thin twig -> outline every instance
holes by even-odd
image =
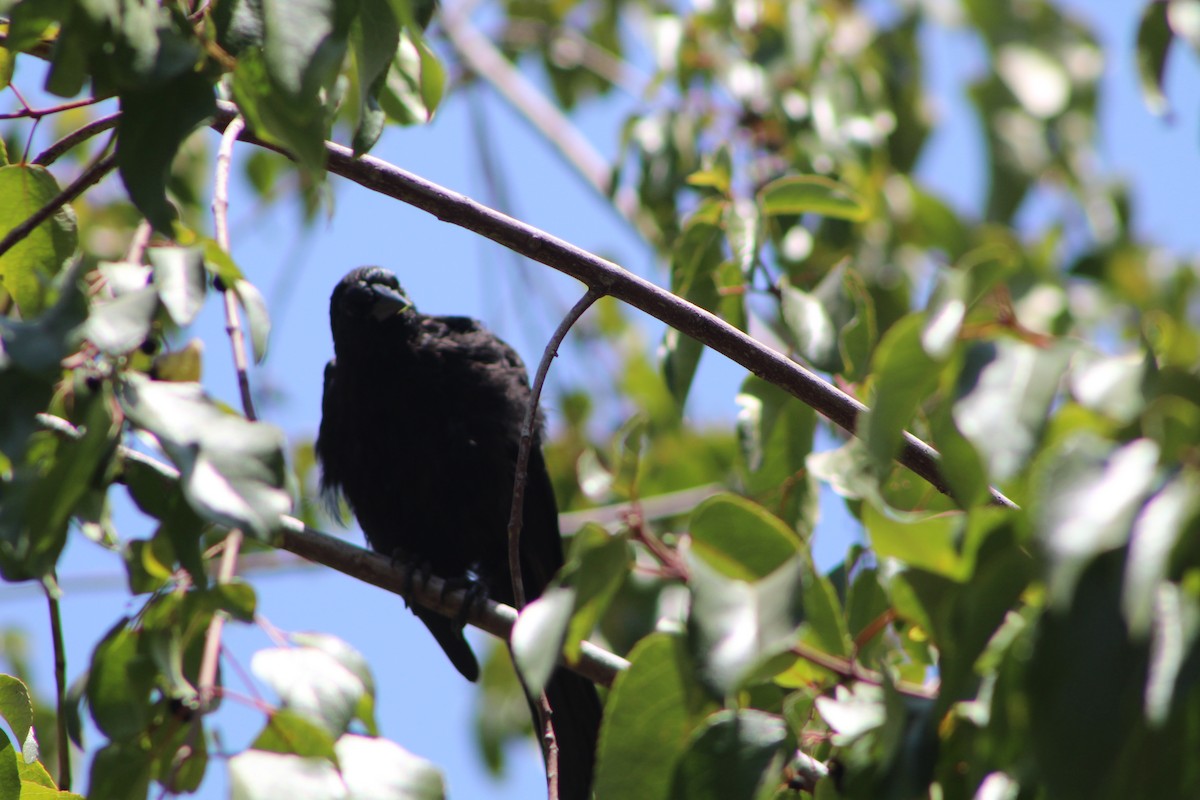
[[[198,681],[198,705],[201,710],[208,710],[216,695],[216,681],[221,645],[221,638],[226,617],[225,611],[217,611],[213,615],[207,630]],[[242,532],[236,528],[229,531],[225,539],[222,557],[217,577],[217,585],[230,583],[235,573],[238,555],[243,537]]]
[[[790,647],[793,654],[817,666],[821,667],[842,677],[874,685],[882,685],[885,679],[879,673],[864,667],[853,661],[826,653],[801,642]],[[898,692],[911,697],[923,699],[937,699],[938,693],[934,689],[904,681],[896,681],[892,684]]]
[[[639,517],[646,522],[688,514],[702,501],[725,490],[720,484],[714,483],[639,499],[636,504]],[[574,533],[588,523],[608,525],[625,521],[636,505],[631,502],[622,502],[579,511],[561,513],[559,517],[560,530],[565,534]]]
[[[54,665],[56,689],[56,706],[58,765],[58,785],[61,790],[69,792],[71,785],[70,747],[67,722],[67,704],[66,659],[61,612],[55,575],[51,574],[42,584],[48,603],[54,654]]]
[[[569,330],[582,315],[603,293],[590,287],[564,317],[546,345],[531,388],[531,393],[522,427],[514,478],[514,483],[508,528],[509,564],[513,587],[514,604],[519,611],[525,606],[525,595],[520,560],[520,539],[523,517],[524,497],[528,474],[528,465],[533,445],[533,437],[538,418],[538,405],[551,362],[558,354],[558,349]],[[547,767],[548,799],[558,799],[558,769],[559,753],[553,720],[554,710],[544,689],[539,695],[536,705],[541,733],[540,739]]]
[[[549,702],[547,693],[543,690],[540,694],[537,706],[540,727],[542,732],[540,739],[546,764],[547,796],[548,800],[559,800],[559,748],[553,722],[553,710]]]
[[[115,127],[121,116],[120,111],[95,120],[68,134],[51,145],[35,157],[32,162],[34,165],[48,166],[78,144],[104,131]]]
[[[216,161],[216,169],[212,206],[216,243],[227,253],[231,252],[228,228],[228,188],[233,146],[246,127],[244,120],[239,116],[234,118],[224,130]],[[227,333],[229,337],[243,408],[247,419],[257,420],[248,374],[248,362],[245,349],[245,339],[237,309],[237,296],[234,286],[225,286],[223,291]]]
[[[431,213],[442,220],[470,230],[577,279],[639,309],[736,362],[760,378],[788,392],[852,434],[866,406],[777,351],[741,331],[711,313],[614,264],[535,227],[503,215],[468,198],[372,156],[355,157],[350,149],[327,141],[327,169],[362,186]],[[906,432],[897,460],[944,494],[950,494],[949,486],[939,472],[939,454],[926,443]],[[219,101],[216,128],[222,130],[237,112],[231,104]],[[1011,509],[1018,506],[993,487],[990,494],[994,503]],[[278,152],[287,153],[245,133],[242,139]]]
[[[127,263],[136,264],[141,264],[145,252],[153,232],[153,228],[147,220],[142,219],[136,228],[124,258]]]
[[[93,185],[97,183],[116,166],[116,154],[110,154],[98,160],[85,170],[71,183],[26,220],[11,230],[0,242],[0,256],[25,238],[41,224],[50,218],[62,207],[73,200]]]
[[[232,151],[235,143],[245,128],[245,120],[239,115],[230,121],[223,132],[216,160],[216,170],[214,178],[214,193],[212,203],[212,211],[214,218],[215,237],[219,246],[228,253],[230,249],[230,242],[228,230],[228,190],[232,159]]]
[[[460,619],[465,611],[467,623],[508,642],[517,617],[516,608],[489,600],[468,599],[465,589],[451,590],[441,578],[431,575],[421,580],[412,580],[418,569],[403,561],[378,554],[308,527],[298,518],[282,515],[275,545],[311,562],[324,565],[358,580],[374,585],[451,619]],[[617,675],[628,668],[630,662],[585,640],[578,662],[563,666],[598,684],[610,687]],[[181,475],[176,468],[142,452],[120,444],[117,449],[118,455],[127,462],[136,462],[169,481],[178,482]],[[40,412],[36,419],[42,427],[73,439],[81,438],[81,432],[66,419]]]
[[[24,107],[22,111],[0,114],[0,120],[21,119],[25,118],[39,120],[43,117],[73,109],[96,104],[106,98],[89,98],[82,100],[69,102],[56,106],[44,109],[34,109],[26,104],[23,98],[21,98],[15,87],[10,86],[18,96]]]
[[[520,564],[520,537],[522,525],[525,489],[534,431],[538,417],[538,405],[550,365],[568,331],[580,317],[604,293],[596,288],[589,288],[562,320],[547,344],[536,372],[521,432],[508,527],[509,565],[513,583],[515,605],[519,610],[526,604]]]
[[[227,253],[231,250],[228,229],[228,185],[234,144],[245,127],[244,120],[240,116],[232,120],[223,133],[216,161],[212,207],[215,235],[218,246]],[[245,417],[252,421],[257,419],[250,390],[244,338],[240,324],[234,287],[226,286],[223,292],[227,332],[230,338],[233,359],[238,380]],[[215,696],[214,690],[221,646],[221,638],[226,617],[224,612],[218,611],[213,616],[207,631],[199,681],[200,709],[207,709]],[[233,528],[226,537],[217,579],[218,585],[228,583],[234,576],[243,536],[241,529]]]

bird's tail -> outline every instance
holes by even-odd
[[[560,667],[555,670],[545,688],[547,699],[553,712],[552,723],[558,748],[559,800],[590,800],[602,707],[596,688],[590,680]]]

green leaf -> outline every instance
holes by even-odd
[[[356,156],[371,150],[381,134],[386,116],[378,101],[379,95],[386,85],[387,75],[398,47],[400,38],[400,25],[388,0],[360,0],[359,13],[351,27],[350,42],[357,69],[357,80],[359,95],[358,124],[353,137],[353,148]]]
[[[693,511],[689,528],[692,542],[690,552],[729,578],[745,581],[754,581],[767,577],[801,552],[802,541],[786,524],[760,506],[747,499],[731,494],[723,493],[707,498]]]
[[[1090,562],[1099,554],[1119,548],[1128,541],[1133,521],[1158,479],[1159,447],[1149,439],[1138,439],[1119,448],[1084,432],[1072,437],[1040,460],[1031,482],[1035,489],[1030,505],[1036,536],[1049,557],[1050,574],[1048,584],[1052,604],[1057,606],[1071,602],[1079,577]]]
[[[92,719],[105,735],[115,741],[129,741],[144,731],[150,721],[150,694],[155,682],[156,672],[150,658],[141,652],[139,645],[139,633],[128,626],[129,619],[121,619],[106,635],[94,651],[87,679],[87,697]]]
[[[885,334],[876,351],[872,362],[875,381],[869,410],[859,420],[858,429],[880,475],[886,474],[903,441],[904,432],[920,404],[936,385],[942,365],[927,353],[920,342],[924,321],[920,315],[909,315],[898,322]]]
[[[255,363],[262,363],[266,357],[271,326],[270,318],[265,299],[255,286],[246,280],[238,280],[233,283],[233,288],[244,311],[249,328]]]
[[[1136,353],[1125,356],[1105,357],[1080,353],[1073,360],[1070,376],[1070,389],[1073,397],[1084,407],[1102,413],[1124,425],[1134,421],[1145,408],[1146,402],[1144,383],[1154,367],[1149,355]]]
[[[737,434],[746,472],[744,490],[782,519],[804,532],[811,530],[816,514],[817,486],[805,463],[812,449],[816,427],[816,415],[812,409],[783,390],[751,374],[746,378],[736,399],[738,405]]]
[[[167,82],[149,88],[123,92],[120,98],[121,116],[118,122],[116,157],[118,171],[133,204],[159,232],[170,236],[176,214],[166,196],[166,186],[171,166],[184,140],[196,129],[215,114],[216,108],[212,83],[205,75],[184,71]]]
[[[1184,705],[1197,680],[1196,669],[1192,665],[1200,648],[1200,602],[1193,593],[1175,583],[1165,582],[1156,587],[1154,617],[1154,640],[1151,652],[1145,696],[1145,712],[1148,723],[1161,732]]]
[[[846,620],[846,613],[843,609],[836,590],[829,578],[819,574],[809,559],[805,559],[803,580],[804,638],[827,653],[837,656],[848,657],[852,655],[853,646]]]
[[[323,727],[330,735],[339,736],[346,731],[355,714],[360,698],[368,689],[362,678],[329,653],[313,647],[263,649],[254,655],[251,666],[256,677],[274,690],[281,699],[284,707]]]
[[[677,800],[731,800],[735,798],[771,798],[780,782],[785,761],[783,748],[787,737],[786,725],[781,717],[754,709],[719,711],[708,718],[693,734],[692,740],[677,766],[671,796]]]
[[[539,694],[553,671],[563,644],[574,606],[575,591],[553,586],[522,609],[512,632],[511,643],[513,655],[526,685],[533,696]]]
[[[69,205],[63,205],[49,219],[38,226],[26,237],[0,256],[0,285],[13,298],[24,319],[30,320],[48,305],[47,286],[75,251],[77,244],[76,218]],[[39,166],[13,165],[0,168],[0,238],[7,234],[53,200],[59,193],[58,183],[49,171]]]
[[[32,701],[28,689],[22,681],[12,675],[0,674],[0,714],[19,741],[23,742],[31,735],[33,722],[33,710]]]
[[[264,24],[260,0],[231,0],[227,2],[222,2],[212,7],[209,14],[215,24],[217,42],[224,50],[234,56],[239,56],[247,48],[261,48],[264,40]]]
[[[181,327],[191,324],[203,306],[207,288],[203,249],[199,247],[153,247],[146,252],[153,269],[154,286],[173,321]]]
[[[216,405],[197,384],[152,381],[130,372],[119,385],[118,397],[131,423],[154,434],[181,474],[182,488],[192,507],[203,517],[231,527],[240,527],[258,537],[265,537],[279,525],[280,516],[290,510],[291,498],[283,488],[287,478],[283,433],[269,424],[249,421]]]
[[[275,753],[320,758],[336,763],[336,756],[334,748],[335,738],[322,726],[312,721],[307,717],[288,708],[270,713],[263,729],[251,745],[250,749]]]
[[[264,62],[273,84],[291,100],[316,100],[319,91],[330,87],[342,63],[347,47],[346,38],[358,4],[328,0],[306,0],[302,3],[291,0],[263,0],[262,5],[266,34],[263,48]]]
[[[965,519],[961,514],[911,515],[880,510],[872,503],[864,503],[862,511],[862,520],[874,551],[881,558],[895,558],[906,565],[919,568],[959,581],[967,577],[965,570],[969,565],[964,563],[956,547]]]
[[[819,299],[812,294],[792,286],[785,278],[780,285],[782,318],[792,337],[799,354],[819,370],[836,371],[840,368],[837,334],[832,320]]]
[[[440,771],[430,762],[413,754],[395,743],[385,739],[353,735],[343,735],[335,746],[342,776],[351,797],[366,800],[441,800],[446,795],[444,780]]]
[[[229,760],[230,793],[233,800],[279,800],[284,797],[290,800],[347,800],[346,786],[333,763],[323,758],[303,757],[247,749]]]
[[[970,304],[971,276],[967,270],[947,270],[939,272],[937,283],[928,305],[925,322],[921,336],[922,348],[935,359],[946,359],[951,353],[958,340]]]
[[[1171,555],[1180,539],[1200,515],[1200,481],[1194,471],[1185,471],[1176,476],[1144,505],[1134,520],[1122,592],[1122,611],[1131,635],[1138,638],[1148,636],[1160,599],[1160,593],[1167,578]]]
[[[10,2],[4,4],[5,13],[9,18],[9,28],[5,47],[14,52],[26,52],[35,46],[51,32],[51,28],[68,17],[71,12],[71,0],[27,0],[14,4]]]
[[[22,789],[18,763],[22,758],[3,729],[0,729],[0,790],[5,797],[20,798]]]
[[[261,51],[251,47],[241,54],[234,73],[233,90],[238,105],[257,134],[289,151],[310,176],[320,178],[325,160],[324,141],[328,134],[332,111],[326,104],[347,50],[347,38],[359,4],[332,0],[308,0],[301,2],[286,0],[262,0],[265,39]]]
[[[103,353],[116,356],[123,355],[139,347],[148,338],[155,314],[158,308],[158,295],[153,287],[147,286],[135,291],[126,293],[104,302],[97,302],[88,318],[85,329],[85,336]]]
[[[1004,339],[993,342],[978,342],[968,348],[964,365],[958,380],[957,399],[952,410],[956,427],[975,448],[986,464],[991,482],[1004,482],[1021,470],[1037,446],[1069,355],[1067,346],[1041,348],[1017,341]]]
[[[1137,65],[1143,99],[1151,113],[1162,116],[1171,108],[1163,90],[1165,69],[1173,38],[1168,19],[1169,2],[1146,2],[1138,27],[1136,49]]]
[[[1132,789],[1143,781],[1140,763],[1121,757],[1130,753],[1130,733],[1139,729],[1147,672],[1147,646],[1129,641],[1120,610],[1122,554],[1115,550],[1082,565],[1077,581],[1050,606],[1038,622],[1027,667],[1029,744],[1037,760],[1048,796],[1074,800],[1103,796],[1133,796],[1138,791],[1113,793],[1108,787]],[[1074,497],[1076,511],[1089,507],[1078,503],[1084,498]]]
[[[8,43],[6,40],[5,46],[0,48],[0,90],[7,88],[11,83],[15,65],[15,53],[7,47]],[[0,144],[0,164],[7,163],[7,158],[2,144]]]
[[[368,693],[375,693],[375,684],[369,665],[363,654],[342,639],[329,634],[312,632],[300,632],[292,635],[291,640],[298,645],[315,648],[329,655],[358,678]]]
[[[595,523],[588,523],[574,534],[571,540],[570,556],[561,574],[561,583],[575,591],[574,606],[564,645],[564,653],[570,662],[579,658],[581,642],[591,634],[628,574],[632,559],[627,537],[610,535],[605,529]]]
[[[151,776],[151,758],[143,742],[111,742],[93,756],[88,784],[90,797],[117,800],[144,800],[149,792]]]
[[[210,591],[217,608],[227,613],[236,620],[249,623],[254,621],[257,602],[256,594],[252,586],[238,579],[230,582],[216,585]]]
[[[82,399],[77,410],[82,436],[74,438],[44,433],[30,461],[17,464],[11,479],[4,485],[5,501],[0,507],[0,571],[10,580],[41,578],[53,569],[65,544],[70,516],[87,495],[101,466],[110,457],[115,446],[116,432],[111,413],[111,397],[103,392]]]
[[[431,120],[444,91],[445,81],[444,69],[434,54],[420,37],[414,37],[409,29],[402,33],[384,84],[379,91],[378,98],[380,106],[389,118],[402,125],[423,124]]]
[[[760,677],[759,672],[795,642],[797,629],[803,619],[804,564],[799,555],[791,558],[765,577],[752,582],[731,577],[696,552],[690,552],[688,562],[692,600],[688,621],[689,642],[701,665],[701,673],[707,683],[720,695],[725,696]]]
[[[719,222],[725,204],[711,200],[699,208],[688,221],[672,255],[671,266],[671,289],[673,293],[709,311],[716,306],[720,299],[717,293],[716,271],[723,259],[723,237]],[[680,408],[684,406],[704,345],[672,328],[668,328],[664,336],[662,348],[663,371],[667,385]]]
[[[262,53],[254,48],[246,50],[239,58],[234,72],[232,85],[235,101],[254,133],[265,141],[282,148],[294,157],[305,172],[314,177],[322,175],[326,157],[325,141],[329,128],[328,113],[316,97],[293,98],[273,85]]]
[[[607,700],[601,727],[593,792],[599,798],[638,798],[642,800],[664,800],[668,798],[676,762],[684,751],[690,733],[704,715],[714,707],[697,681],[694,668],[680,638],[663,633],[654,633],[641,640],[630,654],[630,668],[619,675]]]
[[[782,215],[800,215],[810,213],[857,222],[865,221],[870,215],[870,207],[864,198],[847,185],[826,177],[814,175],[781,177],[766,185],[758,194],[759,204],[764,214],[775,216]]]

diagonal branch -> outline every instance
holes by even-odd
[[[350,149],[327,141],[328,170],[370,189],[431,213],[442,220],[463,227],[555,269],[643,311],[736,362],[764,380],[788,392],[852,434],[866,406],[772,348],[742,332],[715,315],[610,262],[539,229],[488,208],[467,197],[371,156],[355,157]],[[937,451],[906,431],[897,461],[949,496],[950,488],[939,472]],[[236,114],[234,105],[220,101],[215,127],[221,131]],[[1016,509],[1015,504],[996,489],[990,489],[994,504]],[[242,139],[284,153],[247,133]]]
[[[590,288],[571,309],[558,326],[545,348],[532,385],[530,398],[522,428],[516,465],[510,517],[508,525],[509,565],[513,583],[515,605],[519,610],[525,606],[525,595],[521,573],[519,549],[525,491],[528,474],[528,465],[532,447],[533,433],[537,419],[538,404],[551,362],[558,354],[558,349],[569,330],[588,308],[603,294],[594,288]]]

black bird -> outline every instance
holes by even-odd
[[[531,394],[526,369],[515,351],[472,318],[419,314],[392,273],[376,266],[351,270],[333,290],[330,309],[335,358],[326,365],[321,424],[316,449],[322,468],[322,490],[329,496],[346,498],[374,551],[419,564],[445,579],[467,581],[499,603],[515,603],[507,553],[507,530],[520,433]],[[588,799],[601,710],[595,687],[582,677],[558,667],[546,687],[559,751],[559,791],[564,800]],[[564,561],[556,503],[541,451],[539,430],[535,435],[529,463],[520,550],[523,587],[528,600],[538,597]],[[478,680],[479,666],[459,623],[414,605],[413,611],[429,629],[459,672],[470,681]]]

